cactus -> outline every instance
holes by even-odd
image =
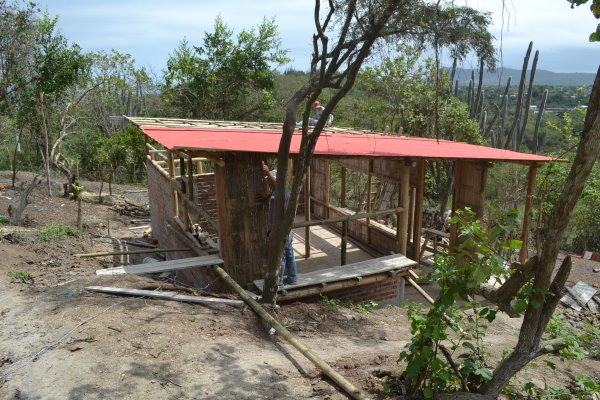
[[[540,151],[545,137],[542,137],[542,139],[540,142],[538,135],[539,128],[541,124],[541,120],[544,112],[548,95],[548,90],[546,89],[543,94],[536,121],[534,132],[534,144],[533,153],[536,155],[539,149]]]
[[[515,114],[510,128],[507,134],[505,143],[504,144],[504,148],[507,149],[511,144],[516,147],[517,132],[519,128],[519,122],[521,118],[522,105],[523,101],[523,95],[525,84],[526,74],[530,56],[533,44],[533,42],[530,42],[528,49],[524,58],[523,66],[521,74],[521,78],[518,91],[517,98],[517,102],[515,110]]]
[[[496,113],[487,128],[483,133],[484,138],[490,137],[492,129],[495,125],[497,119],[500,114],[502,114],[504,105],[507,98],[508,92],[509,91],[512,78],[508,76],[507,82],[504,93],[502,97],[502,102]],[[492,147],[499,147],[500,145],[495,143],[499,143],[501,141],[491,136],[491,143]],[[503,129],[502,131],[498,134],[502,133]]]
[[[527,94],[526,103],[524,106],[524,113],[522,125],[518,135],[516,146],[516,150],[519,151],[525,131],[527,125],[530,108],[533,88],[533,84],[535,76],[539,54],[539,50],[536,50],[533,61],[531,70],[530,75],[529,85]]]

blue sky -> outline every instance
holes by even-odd
[[[284,48],[289,49],[293,68],[306,70],[310,60],[314,2],[309,0],[278,1],[270,0],[255,2],[236,0],[173,0],[167,1],[145,0],[89,0],[83,1],[61,0],[44,0],[39,3],[52,15],[59,15],[58,27],[71,42],[77,43],[86,51],[115,49],[123,53],[130,53],[141,66],[146,66],[158,75],[164,69],[168,56],[185,36],[191,44],[200,44],[204,31],[211,31],[216,16],[220,14],[225,22],[237,32],[257,25],[265,17],[276,17]],[[588,43],[588,37],[598,22],[593,17],[587,5],[571,10],[567,0],[506,0],[503,14],[503,0],[455,0],[455,3],[493,12],[492,33],[496,36],[498,47],[502,36],[503,63],[505,67],[520,68],[529,41],[534,40],[534,49],[541,50],[538,68],[559,72],[596,72],[600,63],[600,43]],[[475,59],[467,59],[463,67],[469,68],[477,64]]]

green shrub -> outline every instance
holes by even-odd
[[[32,279],[31,275],[26,271],[9,271],[5,274],[9,277],[15,282],[23,283],[27,283],[31,281]]]
[[[332,298],[326,296],[321,294],[320,296],[322,301],[332,310],[336,310],[342,307],[354,310],[363,313],[367,313],[371,311],[378,306],[377,302],[373,300],[365,301],[366,302],[355,303],[350,300],[343,300]]]
[[[49,225],[43,228],[38,235],[38,239],[44,241],[59,240],[63,240],[69,236],[79,238],[81,237],[81,232],[76,228],[66,225],[59,224],[55,225]]]

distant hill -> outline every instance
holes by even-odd
[[[595,77],[595,73],[559,73],[537,69],[535,77],[535,85],[564,86],[587,86],[593,84]],[[498,68],[495,73],[484,72],[484,86],[497,86],[501,75],[501,84],[505,84],[509,76],[512,76],[512,85],[518,85],[520,78],[521,70],[510,68]],[[456,73],[455,80],[459,79],[459,84],[463,85],[467,84],[471,77],[472,69],[462,69],[458,68]],[[475,70],[475,78],[477,81],[479,71]],[[529,78],[530,70],[527,70],[527,81]]]

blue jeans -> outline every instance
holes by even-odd
[[[293,249],[292,244],[293,237],[293,233],[290,231],[285,244],[283,254],[281,260],[281,266],[279,274],[279,283],[282,287],[284,283],[288,284],[295,284],[297,281],[297,268]],[[286,281],[284,282],[284,276],[287,275]]]

